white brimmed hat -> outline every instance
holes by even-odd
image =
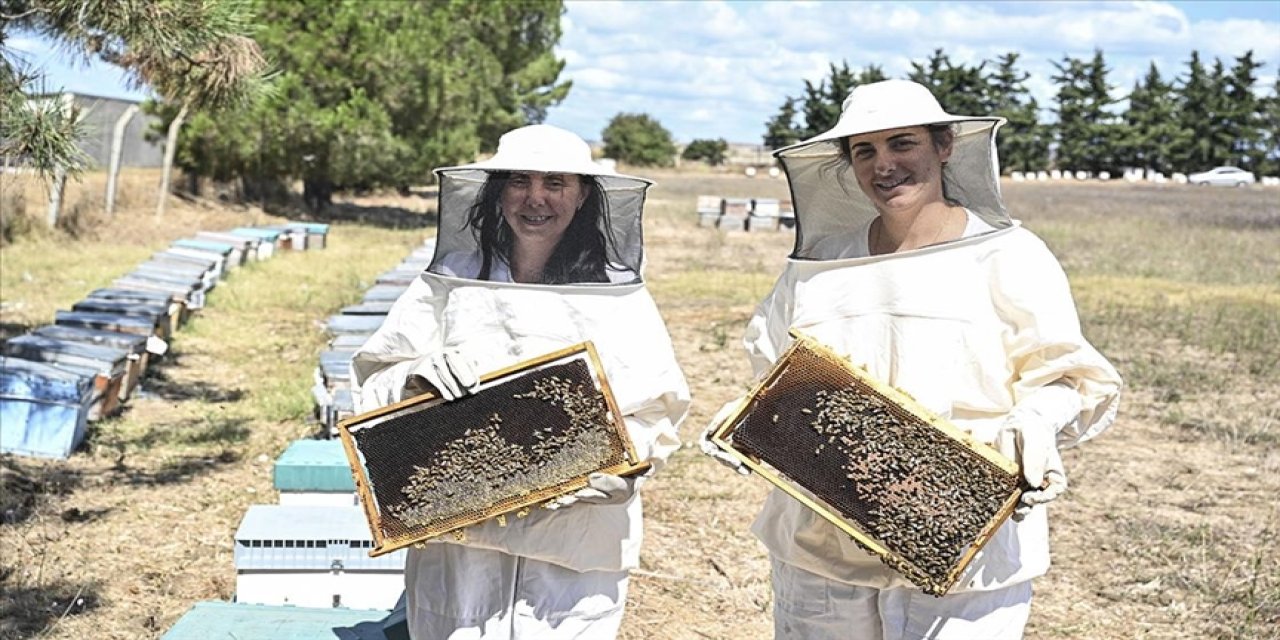
[[[943,169],[944,193],[949,199],[960,203],[996,229],[1012,225],[1000,194],[998,165],[995,144],[995,132],[1006,120],[1000,117],[955,115],[945,112],[927,87],[908,80],[887,80],[856,87],[844,101],[840,118],[832,128],[804,141],[775,151],[774,155],[782,164],[790,183],[797,225],[793,257],[809,258],[814,245],[828,235],[860,229],[878,215],[870,200],[863,194],[842,151],[841,141],[851,136],[878,131],[915,126],[950,124],[955,134],[950,158]]]
[[[439,168],[434,171],[439,180],[438,230],[434,266],[450,253],[478,251],[477,242],[466,220],[491,172],[529,172],[573,174],[594,177],[606,200],[609,230],[617,253],[610,259],[639,274],[643,260],[643,240],[641,219],[646,192],[652,181],[619,173],[593,160],[590,147],[580,136],[552,125],[537,124],[511,130],[500,137],[496,153],[490,158],[466,165]]]

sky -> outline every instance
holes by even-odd
[[[617,113],[644,113],[659,121],[681,143],[703,138],[759,144],[766,125],[788,97],[802,96],[806,80],[817,84],[829,75],[830,64],[846,62],[855,72],[875,63],[890,77],[905,77],[914,61],[922,62],[940,47],[953,62],[974,65],[1010,52],[1019,52],[1019,67],[1031,75],[1026,86],[1044,107],[1052,105],[1054,64],[1068,57],[1088,60],[1101,48],[1117,97],[1132,88],[1153,62],[1166,80],[1184,75],[1191,50],[1210,63],[1217,57],[1229,68],[1247,50],[1266,65],[1259,70],[1259,93],[1270,93],[1280,62],[1280,0],[1168,2],[1136,1],[961,2],[745,1],[644,1],[614,2],[568,0],[562,20],[563,35],[555,52],[566,64],[560,78],[574,81],[568,98],[548,111],[547,121],[594,141]],[[104,96],[141,98],[146,92],[125,86],[120,70],[101,63],[81,64],[37,38],[21,34],[5,43],[45,71],[46,90],[62,89]]]

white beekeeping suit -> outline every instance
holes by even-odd
[[[412,395],[405,387],[417,373],[432,381],[428,370],[446,359],[463,360],[478,373],[492,371],[587,340],[593,341],[639,457],[659,467],[678,446],[677,427],[687,411],[690,397],[663,322],[641,278],[643,262],[641,215],[648,181],[614,173],[591,160],[588,145],[570,132],[537,124],[504,134],[493,159],[471,165],[436,170],[440,181],[439,227],[434,261],[394,305],[381,329],[355,354],[352,365],[357,411],[365,412]],[[525,518],[508,517],[504,527],[492,520],[466,529],[462,540],[447,535],[409,553],[406,574],[411,633],[420,638],[597,638],[616,634],[625,598],[627,570],[637,567],[641,538],[641,500],[629,482],[624,493],[603,504],[578,503],[557,510],[535,509]],[[468,223],[488,179],[514,172],[574,174],[593,177],[606,204],[599,228],[611,238],[606,276],[594,283],[522,284],[511,281],[513,269],[499,256],[489,255],[487,279],[477,279],[486,261],[477,229]]]
[[[1122,382],[1114,369],[1083,337],[1065,274],[1041,240],[1007,215],[1000,193],[993,140],[1001,119],[946,115],[924,87],[900,80],[855,88],[840,122],[830,131],[777,152],[791,183],[797,221],[796,245],[784,271],[749,323],[744,341],[757,376],[768,370],[788,345],[791,327],[810,335],[984,441],[995,445],[1021,427],[1044,429],[1055,461],[1058,447],[1074,446],[1095,436],[1113,423]],[[1044,506],[1023,505],[1021,521],[1007,521],[970,565],[948,597],[933,599],[859,547],[845,533],[778,489],[768,498],[752,529],[770,551],[773,567],[778,637],[882,637],[860,633],[879,628],[885,638],[1020,637],[1030,597],[1029,580],[1045,573],[1049,565],[1048,528]],[[943,161],[942,189],[948,202],[963,207],[968,218],[959,239],[898,253],[870,256],[868,229],[877,212],[851,173],[849,154],[840,147],[849,136],[933,124],[949,125],[954,136],[949,161]],[[855,610],[863,600],[867,620],[850,613],[828,628],[822,620],[838,609]],[[968,624],[987,615],[987,628]]]

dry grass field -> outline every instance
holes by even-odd
[[[1100,438],[1066,454],[1072,491],[1051,507],[1054,567],[1037,585],[1028,639],[1280,638],[1280,264],[1280,190],[1202,189],[1165,185],[1007,183],[1009,209],[1055,249],[1071,277],[1087,336],[1116,364],[1128,383],[1119,421]],[[0,457],[0,638],[158,638],[194,601],[233,597],[232,534],[249,504],[275,502],[270,464],[291,440],[315,432],[308,420],[310,372],[324,343],[323,319],[360,294],[427,235],[429,199],[369,198],[341,205],[326,250],[290,254],[237,271],[211,295],[209,306],[175,337],[171,350],[121,416],[92,425],[86,444],[66,462]],[[771,634],[767,557],[747,529],[767,490],[762,479],[736,477],[687,446],[646,489],[647,532],[641,570],[635,572],[623,639],[769,638]],[[786,197],[785,181],[705,173],[645,172],[658,180],[647,210],[648,279],[694,393],[694,405],[680,433],[691,442],[720,404],[747,389],[752,377],[739,343],[745,322],[784,264],[790,234],[730,233],[697,227],[692,205],[697,195]],[[82,202],[83,224],[51,233],[34,224],[0,250],[0,338],[22,333],[127,270],[173,239],[197,230],[280,220],[255,208],[174,200],[164,221],[151,216],[152,176],[141,174],[116,221],[95,220],[95,175],[67,195],[70,203]],[[43,217],[41,194],[2,175],[0,202],[11,225],[15,190],[26,189],[26,217]]]

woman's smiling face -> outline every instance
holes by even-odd
[[[504,188],[501,199],[502,214],[518,240],[537,240],[558,242],[587,196],[580,176],[573,174],[528,172],[516,172],[511,175]]]
[[[942,176],[943,163],[950,158],[951,150],[949,145],[940,149],[936,146],[928,129],[923,125],[865,133],[848,138],[851,162],[860,187],[879,212],[918,208],[930,203],[943,201]]]

